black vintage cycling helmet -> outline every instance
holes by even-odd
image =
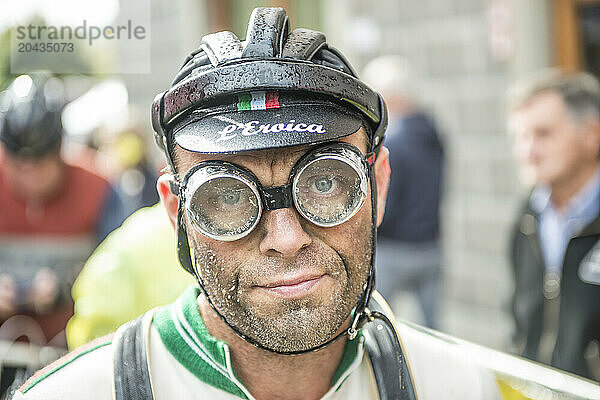
[[[63,130],[61,119],[64,102],[62,82],[46,73],[40,72],[18,76],[0,96],[0,140],[9,152],[21,156],[35,158],[40,157],[58,149],[61,142]]]
[[[372,250],[369,276],[361,297],[357,303],[351,325],[347,330],[316,347],[306,350],[283,352],[266,347],[246,335],[228,321],[214,305],[204,287],[203,281],[191,259],[183,205],[172,148],[176,144],[189,151],[204,153],[229,153],[325,142],[348,136],[364,126],[369,137],[367,156],[372,162],[382,144],[387,123],[386,108],[381,96],[359,80],[353,68],[338,51],[327,45],[324,34],[311,30],[299,28],[289,33],[288,17],[282,8],[256,8],[251,15],[246,40],[242,42],[231,32],[218,32],[203,37],[201,46],[186,58],[170,89],[157,95],[152,105],[152,120],[156,142],[164,152],[176,179],[171,188],[180,196],[178,223],[178,258],[183,268],[196,277],[211,306],[224,322],[242,338],[260,348],[282,354],[297,354],[320,349],[346,334],[353,338],[361,324],[372,317],[366,308],[374,285],[374,256],[376,236],[376,190],[372,165],[370,169],[372,201]]]
[[[256,8],[251,15],[246,40],[242,42],[231,32],[219,32],[204,36],[200,47],[188,56],[169,90],[156,96],[152,110],[152,120],[158,145],[164,149],[176,143],[187,150],[205,153],[226,153],[322,142],[354,133],[364,120],[369,131],[373,151],[381,144],[387,122],[385,106],[380,96],[357,78],[355,71],[338,51],[327,45],[324,34],[299,27],[290,33],[288,18],[283,8]],[[272,132],[249,135],[242,132],[246,123],[256,121],[252,132],[259,131],[260,125],[270,126]],[[237,126],[237,131],[222,133]]]

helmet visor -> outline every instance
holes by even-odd
[[[363,117],[349,107],[324,99],[320,96],[301,96],[297,94],[273,92],[252,92],[248,94],[241,94],[236,97],[240,99],[246,95],[251,97],[232,104],[225,101],[216,107],[196,110],[182,117],[173,125],[173,139],[181,147],[189,151],[203,153],[229,153],[329,142],[354,133],[363,125]]]

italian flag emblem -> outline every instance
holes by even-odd
[[[279,99],[278,92],[274,91],[256,91],[254,92],[238,94],[237,111],[252,110],[261,110],[279,108]]]

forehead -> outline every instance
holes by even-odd
[[[517,133],[525,129],[532,128],[536,126],[552,126],[562,121],[567,115],[567,107],[561,95],[552,91],[547,91],[535,95],[529,99],[517,108],[512,111],[510,119],[511,130]]]
[[[513,115],[520,118],[527,117],[544,117],[548,119],[557,112],[561,113],[566,111],[566,105],[562,97],[559,93],[552,91],[544,91],[533,96],[518,107],[513,110]]]
[[[196,153],[185,150],[177,146],[175,151],[177,168],[182,176],[193,166],[201,161],[214,160],[220,160],[242,165],[253,165],[270,164],[275,161],[285,164],[293,164],[304,154],[317,145],[299,145],[299,146],[251,151],[234,154],[210,154]],[[368,139],[364,127],[361,127],[358,131],[348,136],[338,139],[339,142],[346,142],[352,144],[365,153],[367,149]]]
[[[18,154],[12,153],[3,148],[0,152],[0,160],[7,165],[16,165],[21,166],[25,165],[30,166],[42,166],[52,161],[56,158],[53,154],[47,154],[40,156],[36,157],[26,156]]]

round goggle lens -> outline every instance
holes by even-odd
[[[293,168],[287,185],[267,188],[263,188],[258,180],[250,171],[234,164],[218,160],[201,163],[189,170],[184,179],[185,205],[190,219],[195,227],[204,235],[222,241],[232,241],[242,238],[252,231],[260,221],[263,209],[272,210],[291,206],[292,201],[297,211],[309,221],[319,226],[328,227],[339,225],[354,216],[364,204],[368,189],[368,171],[365,160],[357,149],[350,145],[339,143],[334,145],[318,148],[302,157]]]
[[[340,224],[352,217],[361,207],[366,196],[364,180],[360,173],[348,163],[335,158],[317,158],[300,171],[294,180],[294,201],[299,212],[310,221],[321,226],[332,226]]]
[[[194,223],[200,231],[213,238],[221,240],[235,240],[244,236],[257,224],[260,214],[259,199],[256,192],[245,182],[235,177],[218,177],[209,180],[199,186],[192,195],[189,204],[189,211]]]

